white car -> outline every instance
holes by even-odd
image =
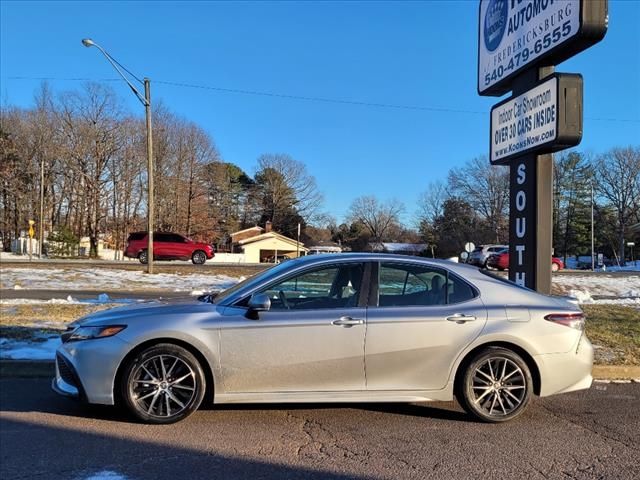
[[[467,260],[467,263],[478,266],[483,268],[487,268],[487,261],[490,256],[494,254],[501,253],[505,250],[508,251],[508,245],[482,245],[475,248],[470,254]]]

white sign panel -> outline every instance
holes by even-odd
[[[499,163],[504,159],[536,148],[554,141],[557,136],[558,110],[558,79],[553,77],[523,94],[496,105],[491,112],[490,162]]]
[[[512,76],[529,64],[547,54],[578,34],[580,28],[581,0],[481,0],[480,6],[479,23],[478,92],[481,94],[497,84]]]

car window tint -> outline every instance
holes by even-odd
[[[380,268],[378,293],[379,297],[378,305],[382,307],[391,306],[411,306],[442,305],[446,303],[446,291],[445,287],[447,276],[445,271],[426,266],[406,265],[383,263]]]
[[[144,239],[146,237],[146,233],[144,232],[137,232],[135,233],[131,233],[128,238],[128,241],[136,241]]]
[[[177,234],[169,234],[168,236],[169,240],[167,240],[176,243],[183,243],[186,241],[185,240],[181,235]]]
[[[464,281],[457,277],[449,274],[447,283],[448,287],[447,303],[452,304],[459,303],[473,299],[476,295],[476,293],[472,287]]]
[[[154,236],[154,242],[167,242],[171,241],[170,239],[170,235],[165,233],[155,233]]]
[[[312,271],[308,271],[266,288],[261,292],[268,295],[271,300],[271,310],[300,310],[356,307],[362,281],[363,265],[359,263],[320,268]]]

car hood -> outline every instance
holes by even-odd
[[[160,301],[147,302],[130,306],[118,307],[97,312],[81,318],[68,325],[71,327],[84,326],[96,326],[112,324],[128,324],[133,321],[152,321],[159,317],[168,315],[177,316],[189,315],[196,313],[209,314],[217,309],[214,304],[191,299],[186,300]]]

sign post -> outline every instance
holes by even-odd
[[[509,278],[519,284],[547,294],[551,291],[553,160],[551,153],[577,145],[582,139],[583,81],[579,74],[555,74],[555,65],[590,47],[604,38],[608,23],[608,0],[479,0],[478,93],[482,95],[499,96],[512,90],[513,96],[495,105],[491,110],[490,143],[490,163],[510,166]]]
[[[29,238],[29,260],[31,263],[32,259],[32,254],[33,252],[32,243],[35,233],[33,226],[36,222],[34,220],[30,220],[28,221],[29,225],[29,231],[28,229]]]

